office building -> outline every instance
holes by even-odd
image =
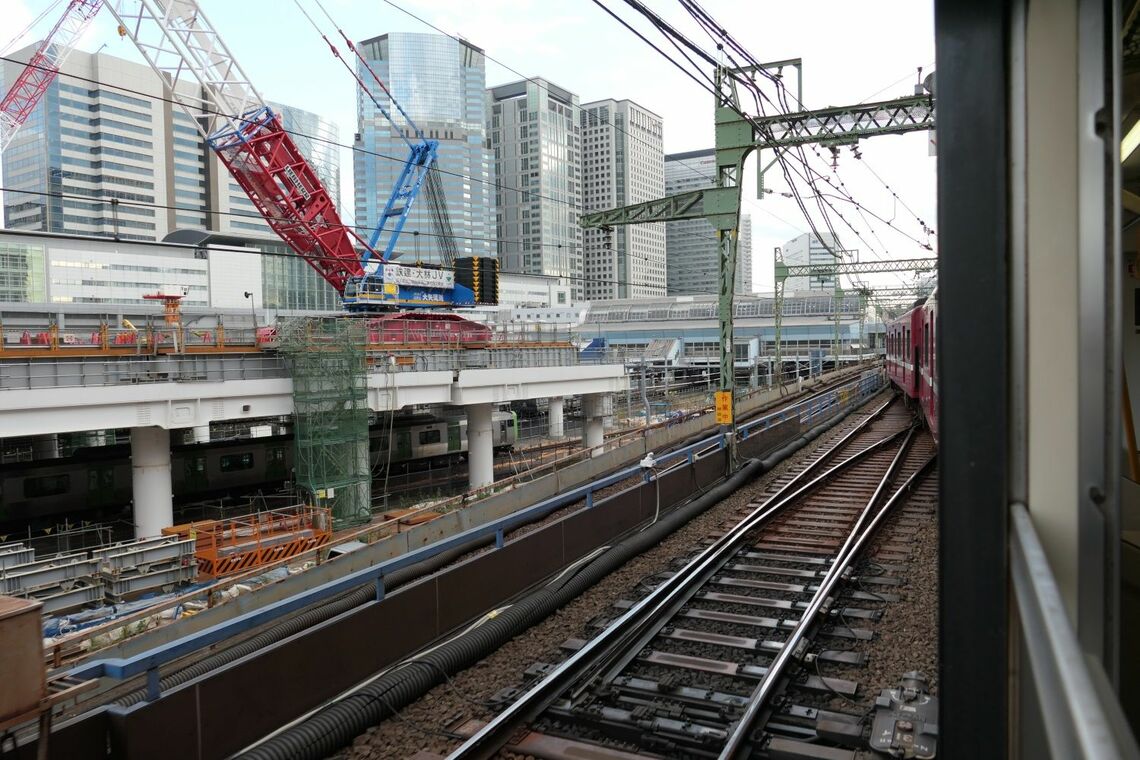
[[[486,145],[485,60],[482,49],[444,35],[417,33],[391,33],[357,43],[362,55],[425,136],[439,141],[438,164],[457,256],[494,256],[494,199],[491,151]],[[360,76],[371,85],[371,95],[397,120],[395,128],[366,93],[358,92],[358,131],[355,142],[354,163],[355,218],[365,237],[378,221],[409,154],[408,141],[416,138],[386,93],[372,81],[372,75],[361,65]],[[421,191],[405,226],[396,252],[405,260],[441,261],[442,251],[425,194]]]
[[[266,292],[272,306],[283,308],[337,308],[337,294],[271,231],[251,202],[207,146],[190,115],[167,101],[163,83],[149,67],[107,55],[75,51],[2,156],[4,185],[12,189],[4,195],[4,220],[6,228],[149,241],[162,240],[176,230],[206,230],[255,243],[271,256],[265,256]],[[283,104],[272,104],[333,196],[339,198],[339,158],[336,125],[318,115]],[[51,299],[104,299],[106,295],[58,290]],[[77,265],[77,259],[61,259],[60,267],[104,268],[97,256]],[[131,260],[132,271],[167,272],[161,260],[152,264]],[[6,61],[1,68],[5,84],[16,80],[22,65]],[[188,301],[195,301],[200,283],[187,281]],[[18,60],[29,58],[38,44],[12,54]],[[196,94],[196,86],[185,82],[178,87],[185,94]],[[52,277],[62,282],[74,279],[52,269]],[[128,255],[145,258],[150,250]]]
[[[583,271],[582,231],[577,222],[582,203],[580,136],[578,96],[543,79],[529,79],[487,89],[488,131],[497,182],[495,193],[495,234],[500,265],[504,272],[554,276],[570,286],[575,302],[583,297],[582,275]]]
[[[4,219],[7,228],[112,236],[128,239],[157,240],[178,228],[207,229],[221,232],[260,233],[275,238],[254,207],[206,145],[191,117],[178,107],[166,102],[165,86],[149,67],[107,55],[74,51],[3,155],[4,185],[13,190],[6,194]],[[335,124],[317,115],[285,104],[272,104],[335,199],[339,198],[339,154],[331,142],[338,140]],[[4,84],[14,81],[21,71],[21,63],[4,62],[2,68]],[[12,54],[16,60],[28,59],[39,43]],[[197,87],[185,82],[178,87],[181,92],[194,95]]]
[[[611,99],[582,104],[580,116],[582,151],[583,206],[586,213],[662,198],[665,193],[662,121],[660,117],[631,101]],[[595,229],[584,230],[585,299],[591,301],[619,298],[657,297],[666,295],[665,224],[655,223],[615,227],[611,232]]]
[[[834,263],[837,255],[842,255],[843,248],[838,238],[830,233],[821,233],[820,238],[810,233],[805,233],[784,244],[781,249],[785,264],[790,265],[827,264]],[[785,282],[785,292],[791,292],[806,290],[833,290],[836,285],[835,275],[818,275],[789,277]]]
[[[719,293],[719,249],[714,228],[705,219],[692,219],[666,223],[667,281],[668,295],[687,295]],[[714,151],[710,149],[665,155],[665,194],[670,195],[716,186],[716,168]],[[745,294],[752,293],[752,253],[751,220],[748,214],[741,214],[734,286],[734,293]]]

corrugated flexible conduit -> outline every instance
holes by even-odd
[[[318,604],[291,618],[276,624],[248,640],[227,648],[161,678],[159,687],[163,692],[207,674],[222,666],[259,651],[277,642],[375,599],[376,595],[375,583],[365,583]],[[486,537],[441,553],[423,561],[384,576],[386,590],[390,591],[443,567],[467,553],[490,544],[495,537]],[[114,701],[120,706],[130,706],[146,700],[146,688],[140,688]]]
[[[844,419],[851,410],[791,441],[762,460],[751,459],[727,479],[694,500],[672,510],[655,523],[615,545],[574,574],[560,578],[560,582],[537,589],[494,616],[482,620],[480,625],[417,656],[415,661],[429,667],[411,668],[396,666],[351,695],[330,704],[303,721],[239,755],[247,760],[320,760],[352,742],[360,734],[424,695],[446,678],[482,660],[511,639],[535,625],[625,564],[754,478],[767,471]]]

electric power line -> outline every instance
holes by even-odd
[[[263,221],[261,214],[207,209],[187,209],[182,206],[116,199],[120,205],[163,210],[189,211],[217,216],[237,217]],[[92,205],[111,206],[113,201],[70,193],[24,190],[0,186],[0,191],[14,195],[19,194],[42,197],[77,200]],[[610,285],[626,285],[637,284],[625,281],[575,275],[549,275],[521,272],[501,272],[510,275],[545,279],[562,279]],[[197,250],[197,245],[130,239],[120,239],[99,235],[79,235],[105,241],[133,244],[172,246]],[[251,249],[236,252],[295,259],[305,261],[294,252],[280,253]],[[53,233],[34,230],[0,229],[0,233],[27,233],[49,235]],[[494,242],[498,239],[453,235],[457,239]],[[328,256],[313,253],[308,258],[317,261],[339,261]],[[266,238],[264,242],[288,246],[283,240]],[[412,235],[423,235],[427,237],[438,237],[436,233],[413,231]],[[242,233],[206,230],[224,235],[238,236]],[[342,227],[357,229],[366,229],[342,223]],[[443,270],[454,271],[451,266],[439,266]],[[544,245],[561,247],[561,244],[542,244]],[[639,257],[648,262],[649,258]],[[630,252],[629,256],[638,256]]]

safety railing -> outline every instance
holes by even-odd
[[[223,325],[196,327],[192,324],[179,327],[167,325],[145,325],[139,328],[113,327],[105,324],[93,329],[62,329],[53,324],[42,330],[0,329],[0,357],[89,355],[147,355],[184,352],[255,351],[264,347],[263,330],[248,328],[227,328]]]
[[[85,359],[66,359],[50,362],[24,359],[0,362],[0,390],[27,390],[179,382],[212,382],[280,378],[289,377],[284,362],[280,357],[269,355],[242,354],[231,356],[203,357],[186,356],[89,358]]]
[[[1081,648],[1053,573],[1029,513],[1024,504],[1014,503],[1010,512],[1010,566],[1013,594],[1018,613],[1016,617],[1030,672],[1020,675],[1021,689],[1033,689],[1034,697],[1019,700],[1024,704],[1036,704],[1040,711],[1040,726],[1052,758],[1084,758],[1088,760],[1105,760],[1140,756],[1136,741],[1127,727],[1118,703],[1112,700],[1110,688],[1097,688],[1097,677]]]
[[[366,583],[375,584],[378,599],[384,598],[384,576],[449,550],[482,539],[493,538],[497,549],[505,546],[505,535],[513,529],[540,519],[568,505],[584,502],[585,508],[595,508],[595,497],[600,492],[627,481],[634,487],[649,476],[640,466],[631,466],[595,480],[493,521],[473,527],[424,547],[375,564],[261,608],[236,616],[218,624],[125,659],[96,660],[76,667],[67,675],[79,679],[105,677],[121,679],[147,673],[149,699],[159,697],[158,669],[165,664],[204,647],[209,646]],[[833,398],[827,408],[831,416],[860,404],[883,386],[882,373],[869,372],[823,395]],[[727,434],[718,432],[699,441],[656,458],[658,473],[710,455],[725,448]],[[368,534],[376,532],[384,524],[365,528],[342,536],[329,544],[329,548],[348,541],[368,541]],[[788,409],[761,417],[747,428],[782,418]],[[794,405],[801,416],[811,410],[822,413],[823,408],[806,402]],[[295,556],[292,561],[302,561],[309,553]]]

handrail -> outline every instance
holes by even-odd
[[[572,503],[586,499],[587,508],[593,508],[593,493],[642,474],[641,466],[633,466],[552,497],[530,507],[437,541],[419,549],[389,559],[338,578],[293,596],[237,616],[206,629],[131,657],[103,659],[81,664],[68,671],[71,676],[82,678],[105,677],[122,679],[145,672],[155,673],[158,667],[202,647],[207,646],[367,582],[377,582],[377,598],[383,598],[383,576],[437,554],[482,538],[494,536],[499,546],[506,532]],[[657,462],[696,459],[709,453],[712,445],[718,450],[724,447],[725,434],[720,432],[660,457]],[[868,382],[879,377],[863,375],[846,385],[856,385],[858,392],[849,395],[848,402],[859,403],[879,387]],[[368,525],[361,533],[374,528]]]
[[[449,511],[463,506],[475,496],[484,493],[489,489],[478,489],[417,508],[396,518],[368,524],[339,536],[324,546],[324,550],[353,541],[372,543],[390,535],[391,529],[408,516],[427,511]],[[193,591],[170,600],[165,606],[141,610],[84,630],[53,646],[52,659],[59,665],[67,648],[69,656],[74,643],[105,630],[116,628],[173,607],[211,591],[212,587]],[[533,506],[528,515],[543,509],[551,510],[584,498],[588,505],[592,503],[593,493],[612,484],[608,478],[583,484],[562,494],[558,494]],[[595,449],[583,449],[567,456],[545,463],[529,471],[495,482],[496,491],[533,479],[534,475],[544,470],[555,472],[576,462],[592,458]],[[227,579],[226,583],[236,583],[265,573],[274,568],[314,557],[320,562],[317,549],[253,569]],[[854,388],[855,401],[872,389],[870,383],[878,374],[866,371],[819,396]],[[680,451],[662,457],[667,460],[691,453],[695,456],[707,446],[723,447],[723,434],[714,433]],[[599,448],[605,450],[642,436],[647,428],[638,428],[603,443]],[[764,423],[764,430],[773,422],[779,422],[791,416],[786,408],[766,414],[747,426]],[[625,478],[640,474],[640,468],[627,468]],[[668,423],[655,423],[650,428],[666,427]],[[807,402],[801,402],[788,409],[800,407]],[[748,433],[741,433],[742,440]]]
[[[1043,720],[1045,736],[1053,757],[1095,760],[1140,756],[1135,739],[1121,724],[1118,705],[1106,701],[1096,685],[1086,657],[1079,644],[1053,573],[1026,506],[1015,502],[1010,509],[1010,570],[1021,630]]]

